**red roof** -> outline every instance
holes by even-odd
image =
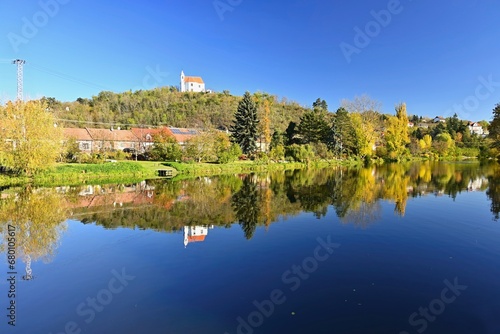
[[[169,130],[170,131],[177,142],[182,143],[200,134],[199,130],[188,128],[176,128],[170,127]]]
[[[168,136],[174,137],[170,130],[167,128],[150,129],[140,128],[131,128],[132,133],[143,142],[153,142],[154,140],[154,136],[163,133]]]
[[[72,138],[76,140],[83,141],[83,140],[88,141],[92,141],[92,138],[87,130],[88,129],[74,128],[63,128],[63,134],[64,138],[68,139]]]
[[[201,77],[186,76],[184,82],[190,82],[203,84],[204,83]]]
[[[204,241],[206,236],[204,235],[200,235],[198,236],[188,236],[188,242],[202,242]]]
[[[129,130],[121,130],[101,129],[87,128],[87,129],[91,136],[95,140],[120,141],[128,141],[135,142],[139,139]]]

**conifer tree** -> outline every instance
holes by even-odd
[[[490,124],[489,129],[489,136],[493,141],[491,145],[492,147],[496,148],[500,148],[500,103],[498,104],[497,104],[493,110],[493,119]]]
[[[258,125],[259,121],[257,117],[257,107],[249,92],[245,92],[243,99],[239,102],[237,110],[235,114],[234,124],[230,127],[231,137],[232,141],[240,146],[244,154],[251,154],[255,152],[257,147],[256,143],[258,138]]]

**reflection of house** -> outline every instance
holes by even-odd
[[[482,135],[484,134],[484,131],[482,126],[477,122],[469,122],[468,124],[468,128],[471,134]]]
[[[184,246],[187,247],[188,243],[199,242],[203,242],[208,233],[208,228],[213,229],[213,226],[208,227],[206,226],[185,226],[184,229]]]

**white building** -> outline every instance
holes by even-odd
[[[208,230],[213,228],[213,226],[185,226],[184,229],[184,245],[186,248],[189,243],[198,242],[203,242],[208,234]]]
[[[484,130],[482,126],[477,122],[469,122],[468,127],[470,131],[471,134],[482,135],[484,134]]]
[[[180,80],[180,91],[183,92],[205,92],[205,83],[204,83],[202,78],[200,77],[189,76],[185,76],[183,71],[181,71]]]

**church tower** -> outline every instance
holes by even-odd
[[[186,91],[185,86],[185,76],[183,70],[181,71],[180,80],[180,92],[184,92]]]

